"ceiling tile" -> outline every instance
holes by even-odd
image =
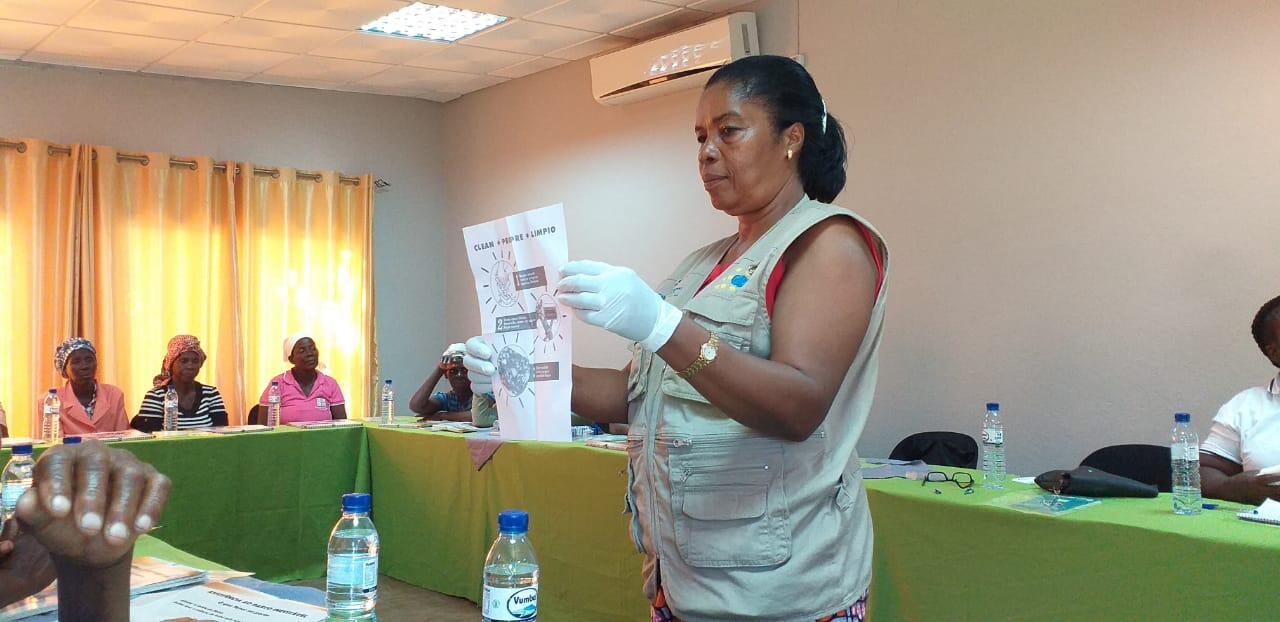
[[[18,58],[26,51],[38,43],[54,30],[55,26],[7,20],[0,20],[0,58],[11,60]]]
[[[348,30],[354,30],[382,16],[407,6],[410,2],[398,0],[269,0],[261,5],[248,11],[245,15],[251,18]]]
[[[146,68],[147,72],[187,75],[225,79],[241,80],[286,61],[296,56],[288,53],[217,45],[193,42],[182,47]]]
[[[165,55],[183,44],[179,41],[116,33],[110,33],[64,27],[54,32],[33,50],[22,57],[26,61],[76,65],[90,67],[137,70]]]
[[[468,81],[461,83],[456,87],[449,89],[451,91],[455,90],[462,94],[473,92],[508,81],[506,77],[485,75],[486,76],[478,76]]]
[[[247,79],[248,82],[283,86],[290,86],[306,88],[330,90],[338,90],[344,86],[343,82],[332,81],[319,79],[297,78],[278,76],[270,76],[260,74]]]
[[[60,25],[64,23],[93,0],[0,0],[0,19],[9,19],[47,24]]]
[[[440,103],[446,103],[459,98],[460,94],[446,93],[439,93],[431,91],[427,91],[419,94],[417,97],[428,100]]]
[[[690,9],[678,9],[671,12],[626,28],[614,31],[614,34],[638,40],[646,40],[681,30],[712,18],[714,14]]]
[[[490,72],[492,75],[515,79],[529,75],[566,63],[569,61],[546,57],[541,57],[533,60],[505,68]]]
[[[493,84],[493,77],[473,74],[405,66],[395,66],[383,72],[359,81],[351,86],[366,85],[391,88],[428,90],[444,93],[462,93],[474,88],[474,84]],[[497,81],[503,81],[499,77]]]
[[[412,66],[462,72],[481,73],[488,73],[498,69],[535,59],[536,56],[468,46],[454,45],[437,52],[423,56],[406,63]]]
[[[578,60],[606,52],[615,50],[633,44],[634,40],[610,35],[603,35],[579,44],[556,50],[546,55],[550,57],[569,61]]]
[[[626,27],[671,11],[671,6],[643,0],[568,0],[568,1],[531,15],[526,18],[532,21],[603,33]]]
[[[419,39],[410,39],[359,32],[354,32],[337,42],[311,50],[311,55],[394,64],[400,64],[428,53],[444,49],[446,45]]]
[[[286,61],[263,72],[262,76],[298,78],[344,83],[357,81],[389,68],[390,65],[360,61],[312,56],[300,56]]]
[[[238,16],[248,9],[260,4],[263,0],[138,0],[147,4],[158,5],[226,15]]]
[[[217,27],[199,38],[201,42],[286,52],[303,53],[317,47],[331,44],[348,34],[339,30],[250,19],[246,18],[239,18]]]
[[[465,40],[468,45],[535,55],[543,55],[550,51],[581,43],[597,36],[595,33],[552,25],[521,21],[513,22],[473,36]]]
[[[403,89],[387,87],[377,87],[360,84],[349,84],[340,88],[342,91],[383,95],[415,98],[419,97],[423,92],[419,89]]]
[[[564,0],[446,0],[446,4],[452,7],[516,18],[520,18],[559,3]]]
[[[231,18],[224,15],[214,14],[112,0],[97,3],[78,14],[67,22],[67,26],[96,30],[187,40],[194,39]]]
[[[698,2],[694,2],[688,5],[691,8],[698,10],[715,13],[722,13],[748,3],[751,0],[703,0]]]

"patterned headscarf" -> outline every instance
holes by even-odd
[[[198,353],[202,362],[207,358],[196,337],[189,335],[177,335],[169,341],[166,355],[162,364],[162,369],[160,374],[154,377],[152,386],[159,387],[168,384],[172,376],[171,368],[173,364],[183,353],[192,352]]]
[[[55,349],[54,363],[55,369],[65,378],[67,377],[66,370],[67,361],[71,353],[82,348],[88,350],[96,355],[96,350],[89,340],[79,337],[73,337],[65,340]]]

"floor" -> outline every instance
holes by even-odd
[[[377,616],[378,622],[401,622],[427,620],[434,622],[476,622],[479,618],[479,608],[468,600],[432,592],[397,580],[386,576],[380,576],[378,587],[378,597]],[[325,580],[322,578],[291,583],[295,585],[313,587],[323,591],[325,587]]]

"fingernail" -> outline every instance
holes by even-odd
[[[116,522],[110,526],[107,532],[107,537],[115,540],[122,541],[126,540],[129,534],[127,526],[121,522]]]
[[[143,532],[149,531],[152,525],[152,518],[148,515],[145,514],[138,517],[135,522],[135,526],[138,531]]]
[[[83,530],[90,533],[96,533],[101,529],[103,521],[101,516],[94,512],[89,512],[84,515],[81,520],[80,525]]]
[[[53,514],[58,517],[65,516],[71,509],[71,501],[66,497],[62,495],[57,495],[52,500],[50,504],[50,509]]]

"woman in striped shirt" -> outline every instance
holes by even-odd
[[[179,335],[170,340],[160,374],[153,379],[154,388],[145,394],[138,414],[132,421],[132,427],[145,432],[151,432],[163,429],[165,392],[172,386],[176,390],[178,397],[178,430],[228,425],[228,417],[222,397],[216,388],[195,381],[206,358],[196,337],[188,335]]]

